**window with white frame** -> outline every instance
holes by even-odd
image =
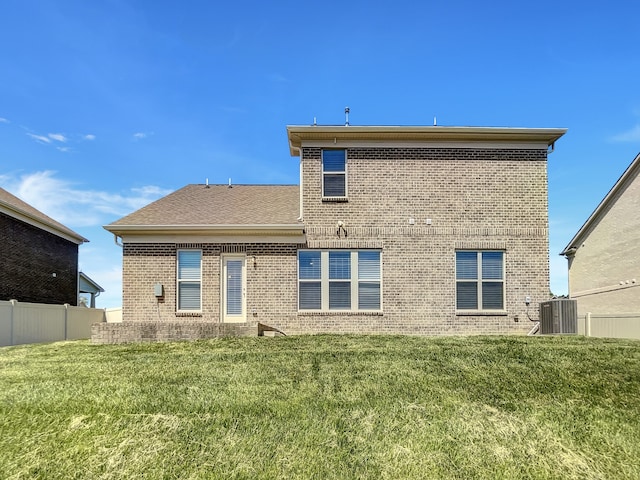
[[[469,251],[456,251],[456,310],[504,310],[504,251]]]
[[[322,150],[322,172],[323,176],[322,185],[322,194],[323,198],[345,198],[347,194],[346,161],[346,150],[342,149]]]
[[[333,310],[356,311],[381,311],[381,252],[377,250],[300,250],[298,254],[299,304],[299,310]]]
[[[202,252],[199,250],[179,250],[177,253],[177,311],[201,311],[201,268]]]

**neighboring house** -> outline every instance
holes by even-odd
[[[604,314],[640,313],[640,250],[640,154],[639,154],[561,253],[568,258],[569,274],[569,296],[577,301],[578,314],[583,315],[588,312]]]
[[[95,308],[95,301],[98,296],[105,290],[93,280],[81,271],[79,274],[79,285],[78,290],[80,294],[88,294],[90,298],[88,307]]]
[[[547,160],[549,149],[567,130],[553,129],[416,126],[287,126],[291,155],[300,158],[300,186],[264,185],[189,185],[105,227],[123,243],[123,325],[131,321],[255,323],[267,324],[288,334],[334,332],[421,334],[468,334],[525,333],[531,329],[526,301],[535,305],[549,298]]]
[[[23,302],[78,305],[78,253],[79,245],[88,240],[19,199],[0,187],[0,300],[9,300],[13,299]]]

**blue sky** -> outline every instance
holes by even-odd
[[[569,129],[549,158],[550,259],[552,292],[567,293],[567,261],[558,255],[640,150],[640,54],[637,32],[640,4],[627,1],[538,1],[534,2],[416,1],[237,2],[114,0],[4,0],[0,22],[0,186],[91,240],[80,247],[80,268],[107,290],[97,300],[98,308],[121,305],[121,251],[103,226],[186,184],[212,182],[298,184],[298,160],[289,155],[285,126],[291,124],[338,124],[344,121],[344,107],[349,106],[352,125],[431,125],[436,115],[439,125],[467,126],[560,127]]]

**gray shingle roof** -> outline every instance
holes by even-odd
[[[295,185],[232,185],[214,185],[192,184],[184,187],[114,222],[106,227],[117,226],[157,226],[222,225],[295,225],[299,214],[299,187]]]
[[[22,221],[26,221],[51,232],[63,237],[70,237],[77,243],[89,242],[88,240],[59,222],[53,219],[2,188],[0,188],[0,208],[3,207],[9,215]]]

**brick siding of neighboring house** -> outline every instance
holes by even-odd
[[[78,271],[78,245],[46,231],[35,227],[0,212],[0,300],[15,299],[22,302],[77,305]]]

